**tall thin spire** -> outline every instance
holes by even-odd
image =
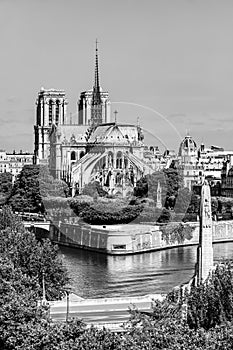
[[[95,78],[94,87],[99,90],[100,86],[99,85],[99,71],[98,56],[98,41],[96,38],[96,51],[95,66]]]
[[[91,125],[94,127],[102,123],[102,102],[100,90],[99,79],[99,73],[98,54],[98,43],[97,39],[96,39],[95,66],[95,79],[94,84],[92,97],[91,116]]]

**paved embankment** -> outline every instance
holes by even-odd
[[[82,319],[85,323],[94,325],[99,326],[105,326],[111,324],[121,324],[129,319],[129,314],[128,309],[135,307],[141,311],[150,311],[152,307],[153,300],[163,300],[164,295],[158,294],[153,294],[149,295],[129,298],[116,298],[94,299],[85,299],[76,301],[72,301],[66,300],[50,302],[50,316],[53,321],[65,321],[72,318],[78,318]]]

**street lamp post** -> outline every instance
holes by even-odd
[[[47,301],[46,298],[45,283],[45,277],[44,279],[45,274],[43,270],[42,275],[42,286],[43,292],[42,301],[42,305],[45,305]]]
[[[66,298],[67,302],[66,315],[66,322],[68,322],[69,318],[69,291],[66,291]]]

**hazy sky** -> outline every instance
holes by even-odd
[[[233,150],[233,0],[218,0],[114,0],[0,0],[0,147],[9,151],[13,149],[33,150],[33,127],[35,120],[35,101],[40,87],[65,89],[69,103],[68,110],[70,114],[76,112],[76,105],[80,92],[92,88],[94,76],[94,56],[95,38],[99,39],[100,65],[100,80],[102,88],[109,91],[113,111],[118,109],[118,121],[135,122],[140,116],[140,123],[146,131],[146,137],[150,134],[156,136],[149,138],[149,142],[178,150],[180,136],[184,137],[186,130],[200,143],[219,145]]]

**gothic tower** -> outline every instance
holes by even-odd
[[[50,152],[49,148],[50,142],[49,137],[51,129],[53,125],[57,126],[66,124],[66,118],[67,102],[64,90],[60,90],[52,89],[46,90],[42,87],[38,94],[38,97],[36,101],[36,125],[34,126],[35,146],[34,150],[35,156],[35,164],[46,163],[48,160]]]
[[[94,127],[103,123],[109,123],[111,120],[111,116],[109,96],[108,92],[104,92],[100,86],[99,79],[99,62],[97,41],[96,40],[95,57],[95,70],[94,85],[92,90],[85,91],[81,93],[78,103],[78,125],[88,125]]]

